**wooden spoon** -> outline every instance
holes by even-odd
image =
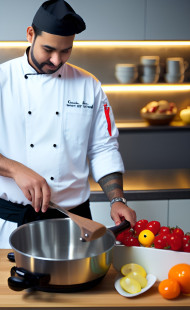
[[[50,208],[58,210],[66,215],[71,219],[80,227],[81,233],[81,241],[90,241],[98,238],[102,236],[106,233],[106,228],[104,225],[89,219],[76,215],[61,207],[50,201],[49,204],[49,206]]]

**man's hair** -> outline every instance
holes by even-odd
[[[42,33],[42,30],[38,29],[32,22],[32,26],[34,30],[35,34],[35,39],[38,35],[39,37]]]

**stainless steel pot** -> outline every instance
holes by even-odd
[[[31,287],[44,290],[52,290],[59,287],[63,291],[68,288],[81,289],[89,287],[89,283],[95,283],[103,277],[107,272],[112,262],[112,251],[115,241],[115,235],[119,232],[129,227],[129,222],[125,221],[121,225],[106,229],[105,235],[95,240],[88,242],[80,242],[80,229],[70,218],[62,218],[60,219],[54,219],[32,222],[21,226],[14,231],[10,237],[10,243],[14,251],[16,267],[12,267],[11,276],[8,280],[9,288],[16,290],[20,290]]]

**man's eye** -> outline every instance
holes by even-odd
[[[46,49],[44,49],[45,52],[50,53],[51,51],[52,50]]]
[[[70,49],[65,49],[67,50],[63,50],[62,53],[69,53]]]

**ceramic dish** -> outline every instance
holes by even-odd
[[[119,275],[120,273],[121,267],[124,265],[132,262],[140,265],[146,270],[147,274],[151,274],[155,275],[158,281],[161,281],[168,278],[168,273],[170,269],[175,265],[182,263],[190,264],[190,253],[184,252],[180,252],[169,250],[158,249],[149,247],[150,248],[135,246],[128,247],[123,245],[115,245],[114,248],[113,265]]]
[[[152,274],[148,274],[146,278],[147,278],[147,282],[148,282],[146,287],[142,289],[141,290],[139,293],[133,294],[128,293],[121,288],[120,283],[120,279],[124,276],[120,275],[117,275],[116,279],[115,280],[115,288],[119,294],[125,297],[131,298],[132,297],[138,296],[138,295],[142,294],[148,290],[153,286],[156,281],[156,276]]]

